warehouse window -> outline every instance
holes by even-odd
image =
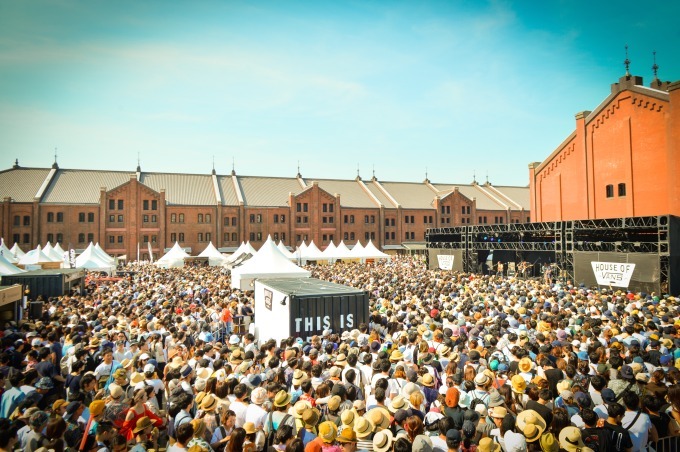
[[[395,240],[395,232],[391,232],[391,240]]]
[[[90,242],[94,242],[94,234],[92,233],[88,233],[87,237],[87,241],[88,243]]]
[[[608,198],[612,198],[614,195],[614,189],[613,185],[610,184],[606,186],[606,197]]]
[[[148,235],[144,235],[143,238],[143,243],[148,243],[149,241],[149,237]]]
[[[286,236],[285,232],[282,232],[281,235],[281,241],[285,242],[286,238]]]
[[[275,223],[279,223],[279,216],[278,214],[274,214],[273,218],[273,222]]]
[[[157,200],[152,200],[151,204],[152,206],[152,210],[157,210],[158,208],[158,204]]]
[[[16,226],[20,226],[21,218],[21,217],[17,215],[18,216],[14,216],[13,225]]]
[[[48,233],[47,236],[47,241],[51,243],[54,239],[54,235],[52,233]]]
[[[176,242],[177,238],[177,234],[176,233],[172,233],[171,232],[170,237],[171,242]]]
[[[173,213],[172,215],[171,213],[171,223],[176,223],[177,221],[177,214]]]
[[[115,242],[115,236],[109,236],[109,242],[110,244],[114,244]]]
[[[122,223],[124,220],[124,219],[123,215],[118,215],[118,222]]]
[[[23,219],[23,225],[26,226],[30,226],[31,222],[30,220],[30,216],[24,216]]]
[[[179,242],[184,242],[184,233],[179,233]]]
[[[123,210],[124,208],[124,201],[122,200],[118,200],[118,210]]]
[[[279,239],[279,233],[276,233],[276,231],[273,235],[273,237],[274,241],[278,241]]]
[[[349,234],[346,232],[345,231],[343,238],[344,236],[344,240],[349,240]]]
[[[29,243],[30,241],[30,234],[26,233],[24,234],[23,235],[23,242],[25,243]]]
[[[151,221],[152,223],[156,223],[157,221],[157,215],[151,215]]]
[[[62,222],[64,221],[64,216],[63,212],[57,212],[56,219],[56,221],[61,223]]]
[[[179,215],[179,223],[184,223],[184,215],[185,214],[181,213]]]
[[[619,197],[626,196],[626,184],[624,183],[619,183],[618,186],[618,195]]]
[[[237,233],[232,233],[232,241],[235,242],[237,241]]]
[[[223,222],[225,227],[228,227],[230,225],[230,221],[229,217],[224,217],[224,221]]]
[[[149,221],[149,215],[143,215],[143,223],[148,223]]]
[[[109,210],[115,210],[115,200],[111,199],[109,201]]]
[[[203,214],[198,214],[198,223],[203,223]]]
[[[57,233],[56,238],[57,243],[62,243],[63,241],[63,234],[61,233]]]
[[[47,215],[47,222],[54,222],[54,213],[52,212],[48,212]]]
[[[285,215],[282,214],[280,217],[280,221],[282,224],[285,223],[285,219],[286,219]]]
[[[250,241],[255,241],[255,233],[251,232],[249,235],[250,239]]]
[[[120,235],[118,237],[118,243],[123,243],[123,237],[124,236]]]
[[[80,233],[78,236],[78,243],[84,243],[85,241],[85,235],[84,233]]]
[[[206,242],[210,242],[211,240],[211,233],[205,233],[205,240]]]
[[[143,200],[143,210],[149,210],[149,200]]]
[[[203,233],[198,233],[198,238],[197,236],[198,242],[202,242],[203,240]]]
[[[95,217],[94,213],[90,212],[89,214],[88,212],[88,222],[92,223],[93,222],[95,221]]]
[[[350,234],[350,241],[354,241],[355,239],[355,234],[356,233],[352,232]]]

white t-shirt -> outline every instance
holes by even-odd
[[[646,446],[648,441],[649,431],[652,427],[651,421],[648,415],[642,412],[632,426],[631,424],[637,415],[637,411],[631,411],[627,410],[624,415],[621,425],[625,428],[627,428],[633,443],[633,451],[641,451]]]

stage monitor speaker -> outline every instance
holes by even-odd
[[[43,304],[45,304],[41,301],[35,301],[29,303],[29,315],[31,319],[36,320],[37,320],[42,318],[43,308]]]

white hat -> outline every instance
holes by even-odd
[[[233,345],[239,344],[240,340],[240,338],[236,335],[234,334],[230,336],[229,342],[232,346]]]

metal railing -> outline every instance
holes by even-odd
[[[657,452],[680,452],[680,436],[668,436],[666,437],[660,438],[655,442],[650,441],[646,447],[642,451]]]

